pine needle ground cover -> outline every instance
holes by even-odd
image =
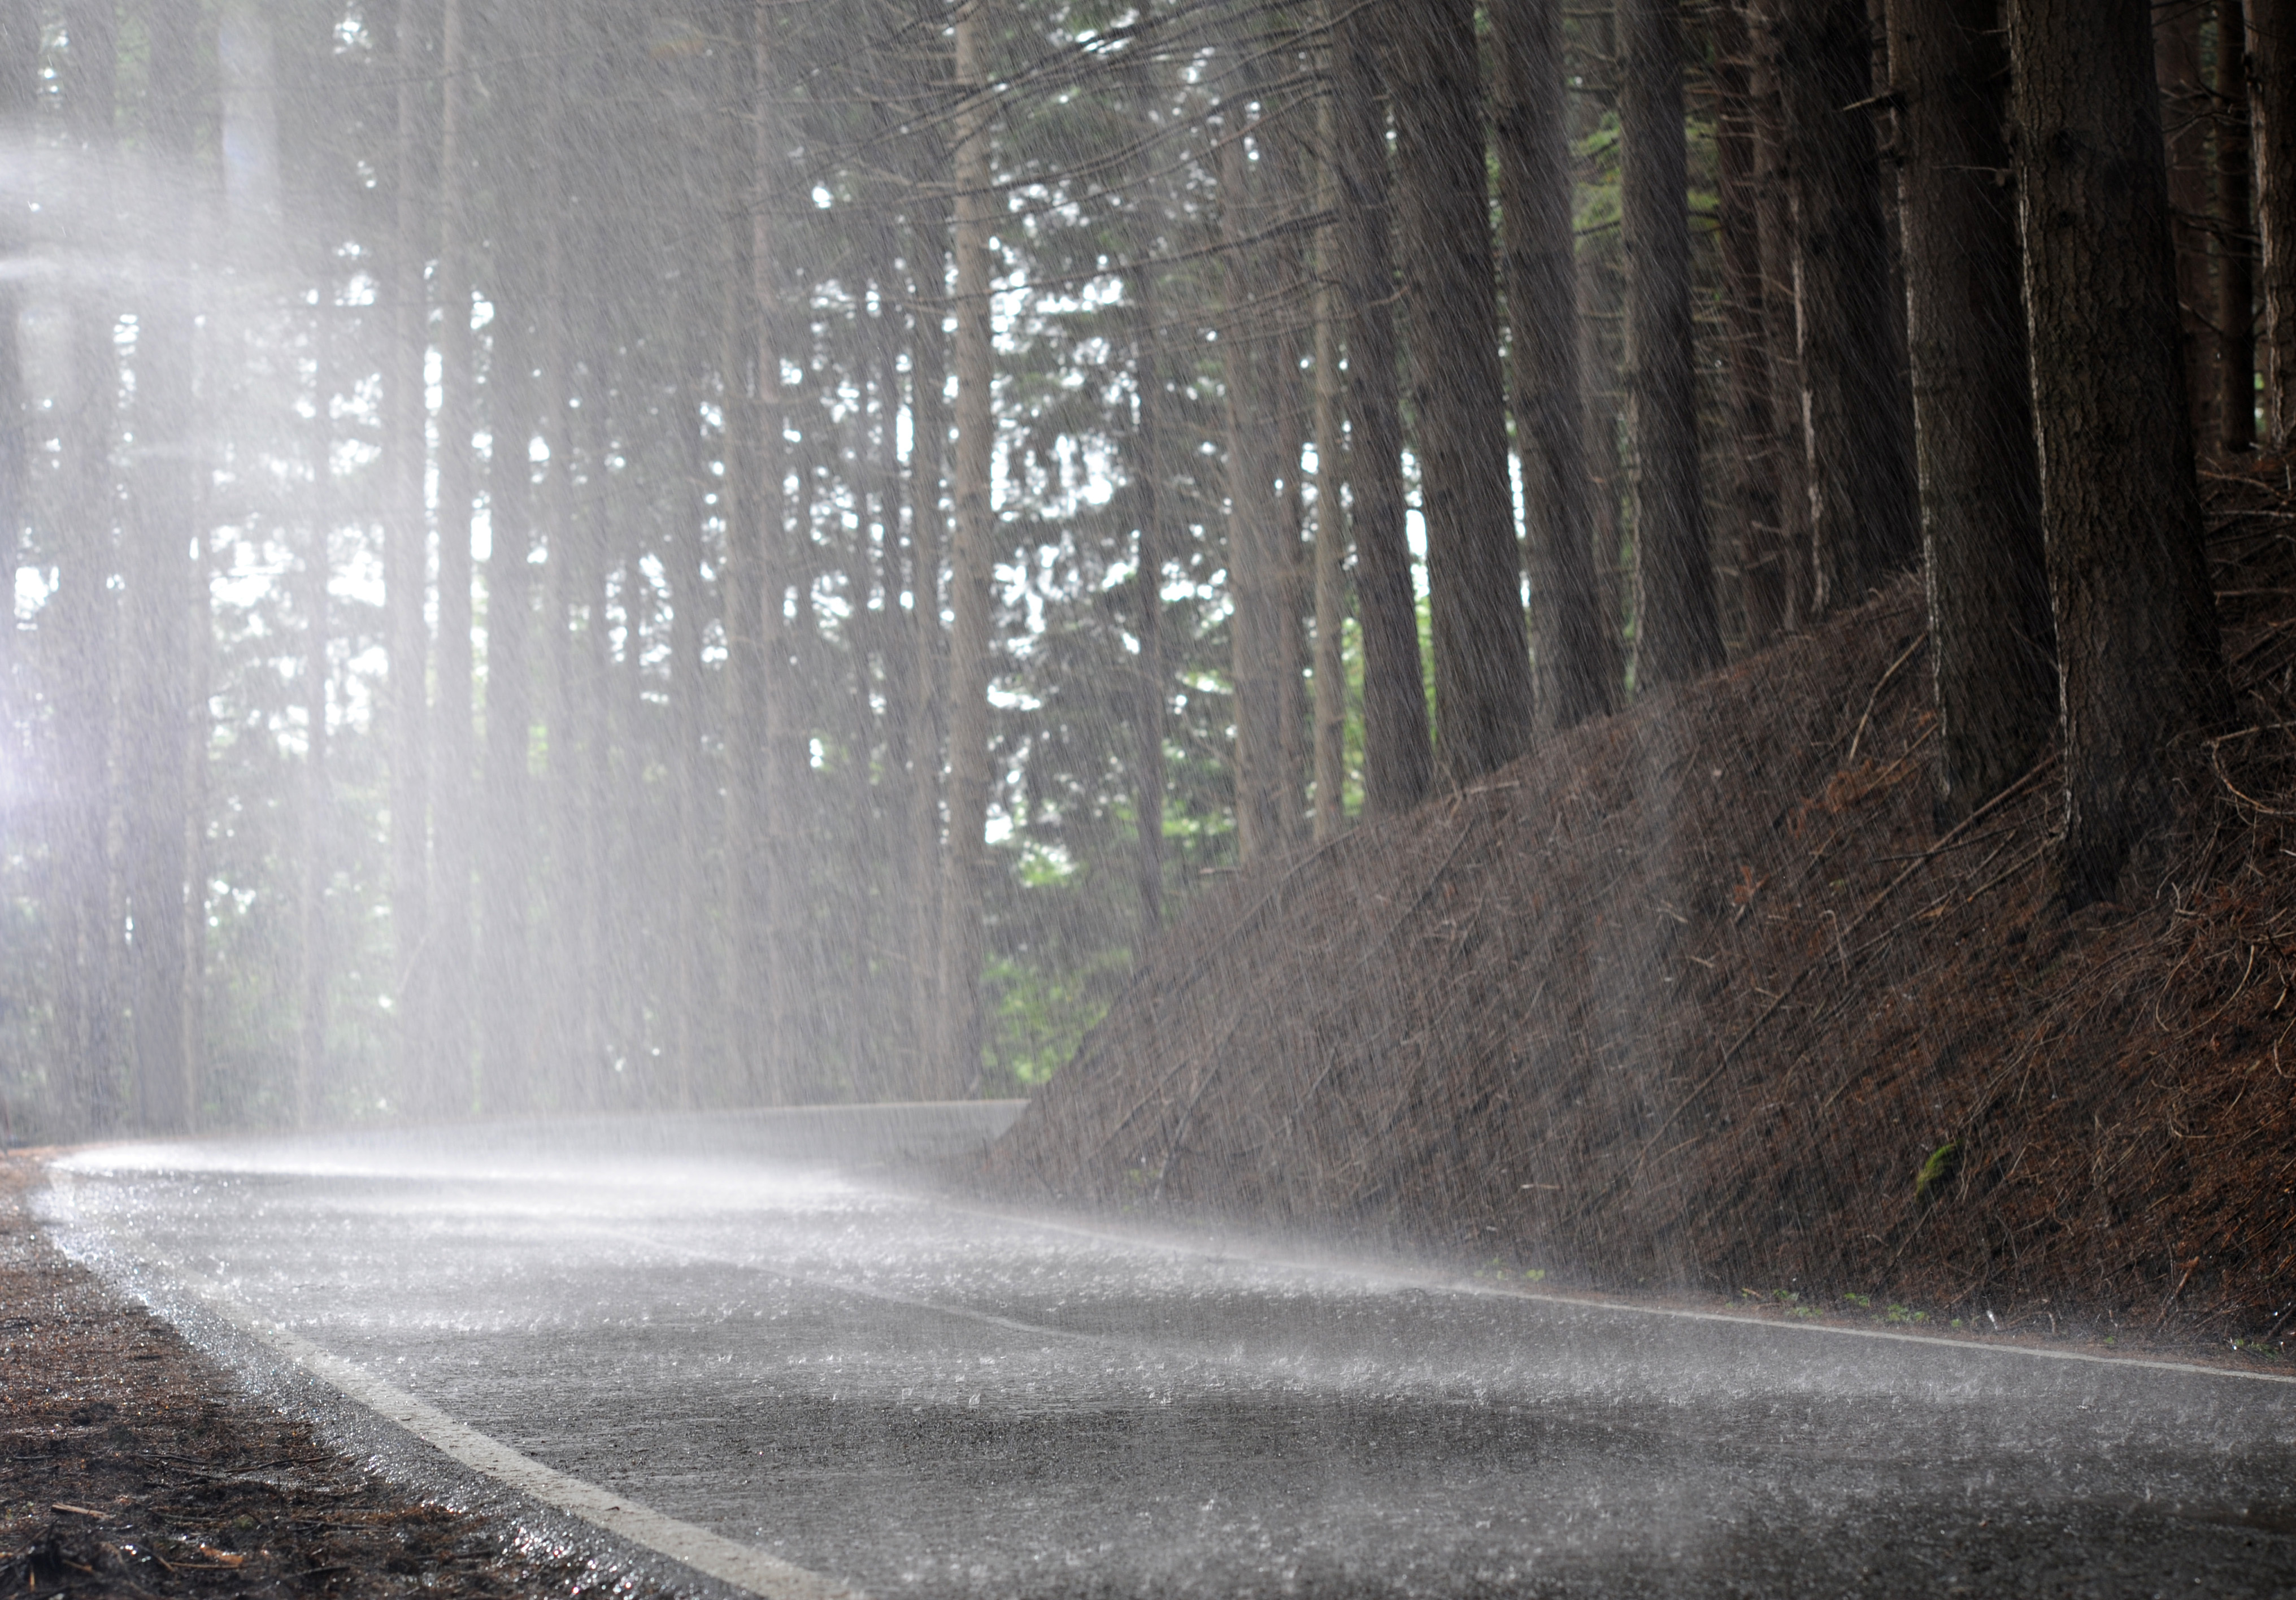
[[[279,1414],[153,1313],[128,1301],[61,1253],[32,1220],[25,1198],[42,1180],[37,1152],[0,1156],[0,1595],[186,1597],[331,1596],[337,1600],[521,1600],[590,1596],[655,1600],[669,1589],[512,1520],[444,1504],[329,1446],[308,1423]]]
[[[1935,735],[1920,591],[1905,582],[1826,627],[1556,739],[1488,781],[1241,878],[1199,903],[988,1160],[987,1182],[1021,1200],[1216,1215],[1431,1248],[1565,1284],[1760,1295],[1773,1304],[1913,1307],[1937,1324],[2242,1343],[2248,1359],[2285,1360],[2296,1295],[2296,519],[2280,466],[2212,482],[2211,547],[2240,718],[2180,750],[2185,816],[2146,872],[2147,893],[2065,915],[2051,903],[2050,845],[2062,813],[2053,761],[1949,832],[1934,825],[1929,748]]]

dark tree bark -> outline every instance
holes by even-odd
[[[1613,670],[1605,694],[1613,706],[1623,704],[1628,694],[1620,628],[1627,615],[1624,516],[1628,477],[1621,451],[1624,420],[1623,375],[1604,330],[1624,325],[1625,280],[1614,257],[1591,250],[1581,259],[1578,291],[1581,371],[1586,380],[1584,416],[1595,579],[1602,622],[1610,641],[1605,652]]]
[[[1625,410],[1622,362],[1625,290],[1621,255],[1614,233],[1610,242],[1593,241],[1578,253],[1576,289],[1590,520],[1599,613],[1608,641],[1605,652],[1611,672],[1605,696],[1613,707],[1624,704],[1628,692],[1621,631],[1628,613],[1624,513],[1628,480],[1621,450]],[[1573,149],[1582,149],[1615,107],[1617,98],[1604,75],[1580,73],[1573,83],[1567,125]],[[1615,59],[1615,9],[1603,6],[1583,15],[1580,47],[1591,62]],[[1574,164],[1574,181],[1593,164],[1583,160]]]
[[[1675,0],[1618,0],[1622,237],[1628,275],[1626,387],[1639,589],[1636,608],[1636,681],[1638,690],[1689,679],[1721,664],[1723,654],[1714,596],[1711,554],[1701,488],[1692,331],[1682,49]]]
[[[2020,283],[2015,192],[1997,179],[2012,163],[2005,128],[2007,61],[1997,0],[1889,0],[1892,89],[1900,104],[1900,195],[1933,677],[1940,721],[1939,810],[1956,823],[2023,775],[2046,750],[2056,726],[2054,626],[2050,613]]]
[[[1406,537],[1398,346],[1393,314],[1392,219],[1383,38],[1389,19],[1379,5],[1352,6],[1334,31],[1336,149],[1343,201],[1340,254],[1347,344],[1351,522],[1357,561],[1357,593],[1363,644],[1365,811],[1374,816],[1406,812],[1424,799],[1431,779],[1432,761],[1410,553]]]
[[[1778,438],[1774,418],[1763,267],[1756,113],[1751,81],[1751,46],[1739,0],[1710,0],[1707,12],[1713,41],[1718,215],[1733,476],[1730,487],[1731,531],[1739,576],[1742,635],[1745,649],[1759,650],[1784,632],[1789,616],[1789,555],[1782,538]]]
[[[1172,694],[1166,644],[1162,590],[1172,541],[1168,525],[1170,464],[1166,455],[1168,402],[1162,335],[1160,331],[1160,276],[1152,259],[1159,247],[1162,221],[1144,193],[1132,199],[1121,226],[1128,264],[1124,278],[1134,408],[1125,467],[1132,487],[1135,521],[1137,660],[1133,690],[1132,784],[1135,835],[1132,866],[1136,919],[1132,954],[1137,965],[1163,928],[1167,775],[1165,742]],[[1160,86],[1155,64],[1136,57],[1118,70],[1121,89],[1144,118]],[[1144,29],[1152,22],[1153,7],[1144,3],[1138,10]]]
[[[1471,0],[1422,0],[1403,9],[1396,41],[1402,91],[1395,100],[1415,432],[1427,538],[1434,652],[1438,761],[1450,782],[1465,783],[1522,754],[1532,739],[1534,710],[1507,464],[1481,115],[1482,101]]]
[[[980,984],[985,947],[986,825],[990,786],[988,693],[993,642],[990,586],[996,530],[991,493],[994,354],[990,333],[989,235],[996,197],[990,189],[989,117],[983,57],[986,0],[959,0],[955,19],[955,334],[951,357],[957,384],[953,480],[955,513],[951,566],[952,621],[949,690],[947,816],[940,981],[943,1032],[936,1053],[947,1093],[964,1095],[980,1076],[984,1037]]]
[[[1779,86],[1779,52],[1775,20],[1765,8],[1742,1],[1741,10],[1750,21],[1750,91],[1756,160],[1755,194],[1763,293],[1764,340],[1770,378],[1770,411],[1777,442],[1774,455],[1778,524],[1775,543],[1784,566],[1777,583],[1784,630],[1799,629],[1811,616],[1816,577],[1812,545],[1808,439],[1803,409],[1795,269],[1797,250],[1792,194],[1792,160]]]
[[[1270,414],[1279,400],[1263,305],[1272,298],[1263,252],[1253,242],[1264,224],[1254,197],[1239,95],[1227,105],[1233,120],[1221,127],[1215,165],[1219,187],[1223,313],[1218,341],[1224,396],[1231,676],[1234,698],[1235,823],[1239,859],[1250,863],[1281,849],[1285,842],[1283,767],[1282,575],[1275,493],[1277,424]]]
[[[1246,98],[1260,102],[1254,140],[1259,154],[1250,185],[1255,241],[1251,274],[1262,289],[1251,318],[1255,331],[1251,353],[1260,395],[1259,430],[1268,485],[1263,524],[1270,709],[1275,734],[1269,812],[1274,848],[1289,850],[1302,835],[1309,749],[1305,676],[1308,664],[1306,616],[1312,604],[1301,468],[1309,433],[1311,387],[1302,372],[1312,354],[1312,295],[1308,283],[1307,232],[1292,223],[1313,206],[1312,188],[1301,159],[1313,129],[1301,129],[1300,106],[1263,99],[1267,60],[1248,48],[1240,77]]]
[[[1812,602],[1816,615],[1860,602],[1885,575],[1911,567],[1919,554],[1917,497],[1912,458],[1910,412],[1895,320],[1878,152],[1871,114],[1873,58],[1866,0],[1774,0],[1779,87],[1791,158],[1802,412],[1806,418],[1815,578]]]
[[[2250,451],[2255,441],[2255,323],[2251,153],[2244,24],[2242,0],[2217,0],[2217,49],[2215,83],[2218,113],[2215,133],[2216,176],[2215,289],[2218,324],[2216,374],[2219,387],[2216,407],[2218,447],[2230,455]]]
[[[2133,850],[2172,817],[2169,744],[2225,717],[2229,702],[2205,560],[2180,341],[2148,7],[2142,0],[2008,0],[2023,274],[2045,530],[2059,651],[2067,813],[2060,866],[2062,898],[2070,907],[2128,893]]]
[[[1345,741],[1347,690],[1342,650],[1346,594],[1344,571],[1347,539],[1342,498],[1346,444],[1342,434],[1337,250],[1338,180],[1333,157],[1334,110],[1328,88],[1317,100],[1315,209],[1322,221],[1316,232],[1314,300],[1313,433],[1316,452],[1314,546],[1314,837],[1318,843],[1335,838],[1344,826]]]
[[[1164,919],[1164,819],[1167,787],[1165,741],[1171,692],[1164,636],[1162,590],[1170,541],[1167,528],[1166,399],[1156,270],[1149,262],[1156,248],[1158,229],[1143,204],[1127,218],[1128,246],[1132,264],[1124,281],[1131,314],[1129,331],[1135,411],[1127,465],[1135,496],[1138,660],[1134,699],[1133,794],[1136,834],[1133,867],[1137,921],[1133,958],[1139,963],[1161,931]],[[1133,86],[1145,97],[1145,69]]]
[[[783,434],[791,399],[783,386],[783,344],[788,333],[776,210],[785,189],[786,134],[778,111],[787,78],[781,58],[787,21],[770,0],[751,7],[751,139],[748,307],[755,345],[750,494],[761,588],[758,722],[761,739],[759,800],[763,818],[756,884],[757,967],[736,980],[761,992],[763,1025],[749,1054],[752,1098],[784,1104],[797,1092],[803,1049],[800,1001],[803,990],[800,853],[803,836],[800,816],[807,734],[798,702],[794,646],[786,605],[791,587],[799,586],[800,616],[811,618],[804,598],[809,577],[792,558],[785,479],[790,464]]]
[[[914,1093],[926,1097],[938,1090],[940,1062],[935,1051],[939,982],[941,750],[947,640],[942,620],[942,578],[947,538],[943,503],[949,423],[947,398],[947,340],[944,324],[944,275],[948,256],[949,209],[945,200],[922,201],[913,227],[913,432],[910,496],[914,510],[913,585],[915,628],[914,759],[916,772],[907,826],[919,889],[913,923],[910,1004],[923,1058]],[[945,156],[931,151],[926,171],[946,171]]]
[[[1489,7],[1498,72],[1496,131],[1505,255],[1505,289],[1513,340],[1512,395],[1528,512],[1532,639],[1536,654],[1537,702],[1543,725],[1561,729],[1608,711],[1617,671],[1612,636],[1604,620],[1596,574],[1584,431],[1584,401],[1575,291],[1577,268],[1560,8],[1543,0],[1502,0]]]
[[[126,595],[123,786],[127,803],[125,873],[132,925],[129,969],[138,1121],[162,1131],[186,1127],[193,1115],[195,1065],[185,1054],[188,766],[191,759],[190,639],[198,494],[193,447],[193,308],[181,286],[163,283],[139,308],[135,421],[140,448],[131,483],[133,511],[123,564]],[[147,13],[152,62],[144,128],[154,158],[188,180],[197,112],[198,8],[193,0],[164,0]]]
[[[2262,409],[2270,448],[2286,451],[2296,439],[2296,0],[2247,0],[2247,50],[2255,205],[2259,245],[2256,288],[2262,305]]]
[[[2204,447],[2217,437],[2218,426],[2213,412],[2219,394],[2213,366],[2218,354],[2210,256],[2210,172],[2208,135],[2213,109],[2201,74],[2202,32],[2205,6],[2200,0],[2154,0],[2155,69],[2168,168],[2169,198],[2194,438]]]

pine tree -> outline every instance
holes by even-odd
[[[2104,6],[2066,0],[2007,0],[2023,275],[2044,531],[2056,624],[2066,784],[2066,829],[2060,849],[2061,898],[2070,907],[2143,890],[2128,874],[2138,846],[2170,821],[2174,808],[2168,754],[2172,742],[2219,721],[2229,704],[2206,567],[2179,330],[2149,16],[2144,0],[2115,0]]]
[[[2005,129],[2007,63],[1997,0],[1890,0],[1891,92],[1900,104],[1900,194],[1933,676],[1940,723],[1940,812],[1956,822],[2022,775],[2048,746],[2056,726],[2054,636],[2041,535],[2040,502],[2021,304],[2014,192],[1994,178],[2011,165]]]

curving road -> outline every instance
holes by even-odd
[[[311,1373],[480,1473],[734,1586],[769,1596],[964,1596],[2286,1595],[2296,1592],[2296,1383],[1572,1304],[1365,1266],[1001,1215],[902,1190],[898,1173],[989,1137],[1013,1108],[981,1106],[503,1127],[439,1134],[107,1147],[63,1162],[42,1206],[64,1244],[175,1316],[237,1324],[236,1359]]]

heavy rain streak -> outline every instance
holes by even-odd
[[[38,1592],[751,1595],[2289,1594],[2296,1567],[2296,0],[0,0],[0,505],[13,609],[0,642],[0,1600]]]

